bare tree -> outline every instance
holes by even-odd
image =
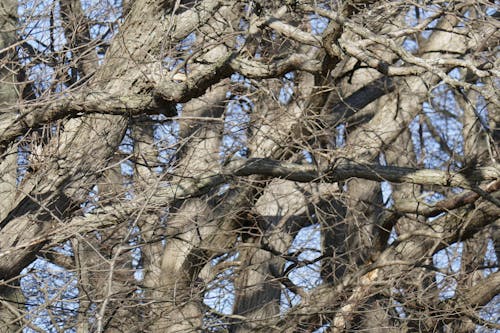
[[[500,258],[499,78],[499,12],[495,1],[292,1],[138,0],[119,3],[80,0],[2,0],[0,12],[0,332],[357,332],[492,332],[499,329]]]

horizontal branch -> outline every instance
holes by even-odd
[[[75,217],[62,228],[51,229],[47,227],[47,232],[40,232],[38,237],[33,238],[27,243],[20,242],[17,246],[0,251],[0,260],[5,260],[6,256],[21,249],[25,249],[43,243],[57,244],[72,237],[76,234],[89,232],[138,217],[136,213],[144,211],[143,207],[166,207],[177,201],[202,195],[216,187],[228,182],[232,177],[243,177],[253,175],[259,175],[290,180],[300,182],[336,182],[346,180],[350,178],[359,178],[377,181],[388,181],[396,183],[408,183],[473,188],[480,181],[500,178],[500,173],[498,167],[487,167],[478,169],[466,176],[460,173],[428,169],[419,169],[403,167],[360,163],[344,160],[339,161],[329,169],[321,172],[311,165],[282,162],[263,158],[253,158],[232,163],[218,172],[209,173],[202,177],[185,179],[177,183],[161,185],[152,193],[145,193],[122,205],[110,205],[97,208],[91,213],[84,216]],[[449,243],[459,236],[464,237],[468,232],[460,228],[462,221],[458,219],[452,220],[447,219],[442,228],[442,237]],[[489,217],[497,211],[490,203],[491,208],[473,211],[477,218],[471,218],[474,222],[467,225],[468,230],[473,233],[485,223],[479,221],[490,221]],[[437,235],[437,221],[433,226],[433,232]],[[449,226],[453,226],[454,233],[449,232]],[[480,218],[476,216],[480,213],[484,214]]]
[[[323,171],[318,171],[315,166],[282,162],[263,158],[252,158],[236,164],[232,167],[223,172],[228,176],[232,175],[239,176],[260,175],[285,179],[300,182],[322,181],[331,183],[346,180],[350,178],[358,178],[377,181],[386,181],[394,183],[409,183],[425,185],[435,185],[451,187],[474,188],[474,185],[485,180],[492,180],[500,178],[500,169],[496,166],[479,168],[467,175],[459,172],[453,172],[431,169],[420,169],[407,167],[389,166],[384,166],[376,164],[368,164],[345,160],[338,161],[328,169]]]
[[[176,103],[183,103],[200,96],[211,86],[230,76],[233,72],[238,72],[250,78],[266,78],[277,77],[293,70],[302,70],[312,72],[317,72],[321,70],[321,63],[303,54],[293,54],[286,58],[267,63],[240,58],[235,54],[229,54],[217,62],[192,73],[184,78],[183,82],[170,79],[153,84],[154,94],[117,95],[103,92],[85,91],[76,92],[71,96],[12,107],[11,111],[0,114],[0,153],[4,152],[7,145],[18,137],[24,134],[31,128],[36,128],[45,123],[69,117],[79,117],[93,113],[110,114],[133,116],[145,114],[162,114],[168,117],[177,116]]]
[[[0,118],[0,154],[4,153],[7,146],[18,137],[26,133],[29,129],[38,127],[46,123],[69,117],[79,117],[90,113],[113,114],[130,116],[142,114],[163,114],[167,116],[176,116],[175,103],[167,103],[156,98],[151,94],[128,94],[122,91],[123,95],[111,94],[107,92],[97,92],[91,87],[85,90],[65,92],[65,94],[57,97],[44,100],[37,100],[33,103],[27,103],[15,105],[8,109],[3,109]],[[169,34],[169,43],[179,42],[193,31],[206,23],[224,3],[218,0],[202,1],[201,3],[190,9],[172,17],[177,22],[182,22],[182,24],[174,24],[175,28]]]
[[[7,145],[18,137],[22,135],[32,128],[36,128],[43,124],[69,117],[79,117],[94,113],[123,115],[132,116],[144,114],[163,114],[168,117],[177,116],[177,111],[175,107],[175,103],[167,103],[161,100],[156,99],[150,95],[120,95],[105,93],[80,91],[68,97],[56,98],[50,100],[11,107],[12,111],[0,114],[0,153],[2,153]]]
[[[165,80],[157,83],[154,88],[157,96],[166,101],[183,103],[200,96],[211,86],[237,72],[249,78],[258,79],[262,79],[278,77],[291,71],[298,70],[315,73],[321,71],[321,62],[310,58],[305,54],[292,54],[286,58],[276,60],[268,63],[242,58],[236,53],[230,53],[212,64],[203,66],[199,69],[188,74],[183,82],[177,82],[169,80]]]

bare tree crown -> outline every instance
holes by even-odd
[[[0,333],[27,332],[359,332],[494,332],[499,330],[500,250],[499,84],[498,49],[499,42],[498,3],[491,1],[307,1],[138,0],[121,2],[78,0],[2,0],[0,7]]]

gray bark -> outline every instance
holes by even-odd
[[[18,93],[15,85],[17,81],[16,74],[17,69],[15,65],[16,55],[16,51],[14,45],[17,39],[17,1],[4,1],[0,6],[0,63],[2,63],[0,71],[0,119],[3,119],[3,113],[6,107],[16,103],[18,99]],[[24,296],[19,286],[19,280],[15,278],[9,283],[0,283],[0,332],[4,333],[17,332],[23,325],[22,320],[24,316]],[[18,148],[15,143],[10,143],[5,153],[7,155],[0,161],[0,221],[6,217],[8,211],[15,200],[16,192],[15,186],[17,179],[17,152]]]
[[[498,326],[490,312],[499,293],[498,282],[499,226],[498,100],[494,90],[499,73],[494,57],[498,39],[497,15],[487,4],[467,2],[421,4],[366,1],[333,4],[298,1],[247,1],[243,2],[142,0],[123,3],[121,8],[105,3],[92,5],[76,0],[55,0],[20,12],[22,25],[16,23],[17,1],[0,4],[0,277],[0,331],[14,332],[44,320],[40,330],[115,332],[310,332],[320,329],[332,332],[376,331],[470,331]],[[47,272],[34,264],[25,277],[39,278],[40,287],[19,289],[20,273],[38,258],[47,262]],[[436,262],[438,252],[460,246],[460,259]],[[382,202],[383,182],[391,188],[391,201]],[[492,239],[497,259],[486,249]],[[39,74],[44,67],[53,76]]]

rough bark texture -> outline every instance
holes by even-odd
[[[500,328],[498,317],[500,234],[499,100],[496,93],[500,76],[496,51],[499,41],[498,12],[491,1],[465,1],[422,3],[383,1],[289,1],[139,0],[116,4],[76,0],[8,1],[0,3],[0,332],[36,331],[117,332],[433,332],[493,331]]]
[[[18,103],[18,92],[16,88],[16,54],[14,45],[17,40],[16,32],[17,16],[17,1],[4,1],[0,7],[0,110],[0,119],[2,119],[4,110],[10,105]],[[7,333],[18,331],[23,325],[22,320],[25,299],[23,294],[19,287],[19,279],[14,277],[11,281],[0,285],[0,332]],[[18,149],[15,143],[12,142],[8,145],[4,156],[0,162],[0,219],[4,219],[13,202],[14,202],[16,193]]]

